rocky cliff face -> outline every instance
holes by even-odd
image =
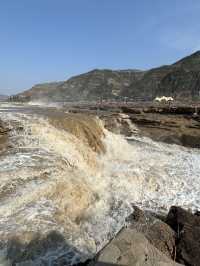
[[[131,70],[111,71],[113,70],[99,70],[97,69],[81,75],[73,77],[68,80],[63,82],[43,84],[34,86],[32,89],[18,95],[17,98],[29,100],[47,99],[53,101],[78,101],[82,100],[87,101],[104,99],[121,100],[126,98],[137,101],[138,100],[151,100],[160,95],[172,96],[179,100],[189,99],[192,100],[196,100],[200,99],[200,51],[199,51],[179,61],[174,64],[153,69],[147,71]]]
[[[123,91],[123,95],[127,95],[130,97],[136,97],[138,96],[144,99],[152,99],[158,96],[162,96],[164,95],[171,96],[179,100],[189,99],[194,100],[198,100],[200,95],[200,52],[197,52],[179,61],[172,65],[168,66],[164,66],[147,71],[140,80],[135,83],[132,83],[130,87]]]
[[[122,91],[131,86],[131,84],[141,79],[143,75],[143,71],[131,70],[118,71],[106,70],[95,70],[72,78],[62,84],[58,86],[57,90],[52,92],[50,95],[51,98],[55,100],[60,100],[60,95],[63,99],[70,100],[88,100],[111,99],[117,99],[122,93]]]
[[[144,74],[144,71],[132,70],[113,71],[111,70],[100,70],[96,69],[90,72],[73,77],[66,81],[62,82],[41,84],[37,85],[30,89],[14,97],[15,100],[17,96],[17,98],[27,100],[34,100],[45,99],[53,101],[86,101],[106,99],[118,99],[122,95],[122,91],[131,86],[131,84],[141,79]]]

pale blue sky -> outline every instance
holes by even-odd
[[[0,94],[10,94],[30,88],[33,84],[48,81],[64,80],[73,75],[88,71],[94,68],[102,68],[123,69],[132,68],[145,69],[165,64],[169,64],[195,51],[200,49],[200,0],[75,0],[0,0]]]

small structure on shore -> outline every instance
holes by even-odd
[[[170,102],[174,101],[173,97],[169,97],[164,96],[160,97],[156,97],[154,100],[158,102]]]
[[[170,107],[171,103],[175,100],[174,99],[173,97],[169,97],[164,96],[160,97],[157,97],[153,100],[159,103],[163,103],[166,104],[167,103]]]

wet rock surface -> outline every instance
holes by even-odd
[[[120,114],[110,114],[101,116],[101,118],[104,122],[104,127],[108,130],[116,134],[120,134],[128,137],[132,135],[133,134],[137,134],[138,130],[138,128],[131,122],[130,117],[130,116],[123,113],[118,113]]]

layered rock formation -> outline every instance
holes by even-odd
[[[127,137],[137,134],[141,136],[149,137],[154,140],[168,143],[169,144],[176,144],[194,148],[200,148],[200,109],[194,106],[180,105],[167,106],[165,105],[155,105],[139,104],[138,106],[135,104],[107,104],[97,105],[89,104],[85,106],[75,106],[68,108],[69,112],[79,113],[92,113],[98,115],[104,122],[105,128],[117,134],[121,134]]]
[[[194,148],[200,148],[200,131],[199,114],[194,115],[195,113],[195,108],[189,107],[182,107],[168,108],[143,108],[139,114],[135,114],[135,109],[126,109],[129,115],[131,121],[137,125],[142,135],[149,137],[156,141],[160,141],[165,142],[171,144],[176,144]]]
[[[96,69],[87,73],[73,77],[66,81],[53,83],[41,84],[35,86],[31,89],[13,97],[10,99],[27,101],[31,100],[52,101],[98,101],[103,99],[108,100],[125,100],[129,99],[133,101],[142,100],[151,100],[160,95],[172,96],[178,100],[198,100],[200,96],[200,52],[197,52],[171,65],[158,67],[147,71],[131,70],[116,71],[108,70],[100,70]]]

